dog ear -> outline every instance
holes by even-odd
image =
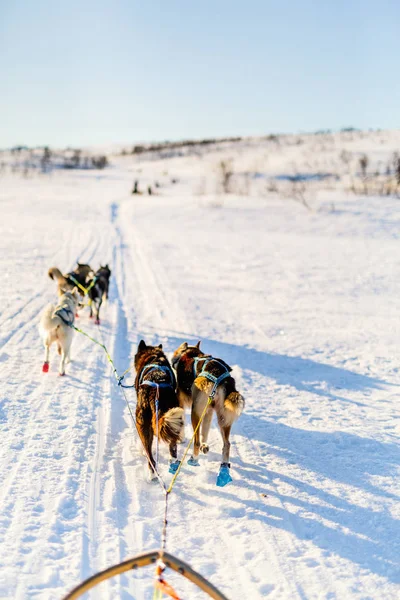
[[[187,350],[188,346],[187,342],[184,342],[182,345],[182,350],[185,350],[183,351]]]
[[[159,344],[158,347],[160,349],[162,349],[162,344]]]
[[[200,342],[200,339],[196,345],[196,348],[200,349],[201,340]]]
[[[138,350],[143,350],[147,347],[145,342],[143,341],[145,340],[141,340],[138,347]]]

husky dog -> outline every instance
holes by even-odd
[[[96,324],[100,324],[99,313],[104,298],[108,299],[109,282],[111,274],[111,271],[108,264],[100,267],[92,277],[87,279],[88,295],[91,301],[90,304],[90,319],[93,315],[93,303],[95,306],[96,315],[95,322]]]
[[[66,360],[70,361],[70,350],[73,334],[73,330],[71,326],[74,322],[75,313],[78,302],[78,294],[76,288],[73,291],[64,293],[60,298],[57,307],[51,304],[46,307],[41,316],[39,328],[40,332],[45,348],[45,358],[42,371],[47,373],[49,369],[49,355],[50,347],[54,341],[57,343],[58,352],[61,356],[59,371],[59,375],[65,375],[65,364]]]
[[[198,456],[200,451],[205,454],[210,450],[207,441],[214,409],[217,415],[218,423],[223,441],[222,466],[229,469],[229,463],[230,445],[229,438],[232,425],[242,412],[245,404],[243,397],[237,392],[234,379],[230,376],[231,368],[224,361],[204,354],[200,349],[200,342],[195,346],[190,346],[184,341],[173,354],[172,363],[177,375],[178,395],[180,406],[191,405],[191,417],[193,429],[195,430],[216,382],[217,386],[211,403],[204,416],[201,427],[201,441],[199,429],[195,435],[193,455],[189,462],[193,466],[198,465]]]
[[[93,272],[89,265],[81,263],[77,263],[77,267],[71,272],[64,275],[61,272],[56,266],[49,269],[48,274],[51,279],[56,281],[58,285],[58,293],[61,297],[65,291],[71,291],[76,285],[81,296],[85,295],[84,291],[77,284],[77,283],[86,288],[86,280],[90,273]]]
[[[152,444],[154,435],[160,438],[169,446],[171,464],[177,462],[177,443],[183,440],[184,420],[184,410],[180,408],[176,393],[176,380],[169,362],[162,349],[162,343],[158,346],[147,346],[145,342],[141,340],[134,360],[136,372],[135,387],[137,394],[136,421],[138,431],[148,459],[148,465],[151,478],[157,467],[152,454]]]

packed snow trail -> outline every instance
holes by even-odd
[[[3,218],[1,228],[3,273],[8,273],[7,284],[1,289],[0,350],[2,453],[0,474],[1,598],[57,599],[83,578],[139,552],[159,547],[164,503],[159,487],[145,482],[146,465],[123,398],[101,349],[76,332],[66,378],[57,378],[58,357],[53,354],[49,375],[41,374],[43,351],[36,327],[42,308],[55,297],[55,285],[47,277],[47,268],[55,265],[67,271],[77,259],[95,266],[108,261],[112,270],[110,298],[97,329],[83,310],[78,326],[106,344],[120,373],[132,362],[139,339],[162,344],[169,354],[183,341],[195,343],[201,338],[203,350],[227,361],[246,400],[246,410],[233,427],[231,457],[233,482],[221,490],[215,486],[222,445],[215,423],[210,434],[210,451],[197,470],[184,465],[170,500],[167,550],[185,560],[233,600],[241,598],[397,598],[400,578],[398,400],[400,377],[396,360],[399,332],[398,200],[336,198],[337,211],[310,214],[290,202],[229,197],[219,209],[212,199],[194,197],[187,178],[173,196],[129,197],[131,175],[123,169],[98,178],[68,174],[28,180],[4,179],[0,196]],[[105,582],[89,597],[146,600],[152,596],[151,569]],[[177,574],[168,576],[172,584],[190,599],[205,597]],[[168,450],[161,445],[160,471],[168,482]],[[128,401],[135,406],[134,390],[126,390]],[[159,168],[153,163],[141,165],[144,172]]]

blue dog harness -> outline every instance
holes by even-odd
[[[209,356],[204,357],[195,357],[193,365],[193,373],[195,378],[200,377],[205,377],[214,384],[210,396],[212,399],[215,395],[216,391],[221,382],[230,376],[230,372],[225,364],[219,360]],[[220,376],[216,376],[211,373],[206,369],[207,365],[210,361],[218,363],[222,368],[223,366],[224,371]],[[204,362],[199,373],[197,373],[197,363],[203,359]]]
[[[57,315],[64,323],[66,325],[71,327],[73,325],[74,321],[74,312],[72,311],[68,305],[62,305],[56,309],[53,314],[54,316]]]
[[[152,387],[167,387],[174,388],[174,380],[172,372],[169,366],[165,365],[149,364],[144,367],[141,373],[139,381],[139,386],[146,385]],[[168,375],[170,382],[156,382],[149,380],[143,380],[144,376],[156,370],[161,371],[166,375]]]

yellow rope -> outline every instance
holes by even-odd
[[[118,373],[116,369],[113,361],[105,345],[100,342],[91,336],[81,329],[76,327],[75,325],[70,326],[76,331],[83,334],[93,342],[102,348],[104,351],[108,360],[112,366],[113,372],[118,382],[119,378]]]
[[[76,280],[76,278],[71,275],[67,276],[72,280],[74,284],[80,288],[84,293],[84,295],[87,295],[88,289],[86,288]]]
[[[173,477],[169,486],[166,493],[169,494],[172,490],[185,458],[191,446],[197,432],[203,419],[208,408],[213,400],[211,396],[210,396],[205,407],[198,423],[194,431],[193,435],[186,448],[181,461],[177,470]]]
[[[162,600],[162,593],[160,589],[155,586],[154,585],[153,600]]]
[[[134,365],[133,364],[131,365],[124,371],[120,377],[121,382],[122,380],[127,373],[131,370]]]
[[[73,275],[69,275],[69,279],[71,279],[75,285],[77,285],[83,292],[85,297],[89,294],[88,293],[95,284],[97,278],[93,278],[88,288],[86,288],[81,284],[77,281],[77,280]],[[90,308],[92,301],[89,297],[88,305]]]

